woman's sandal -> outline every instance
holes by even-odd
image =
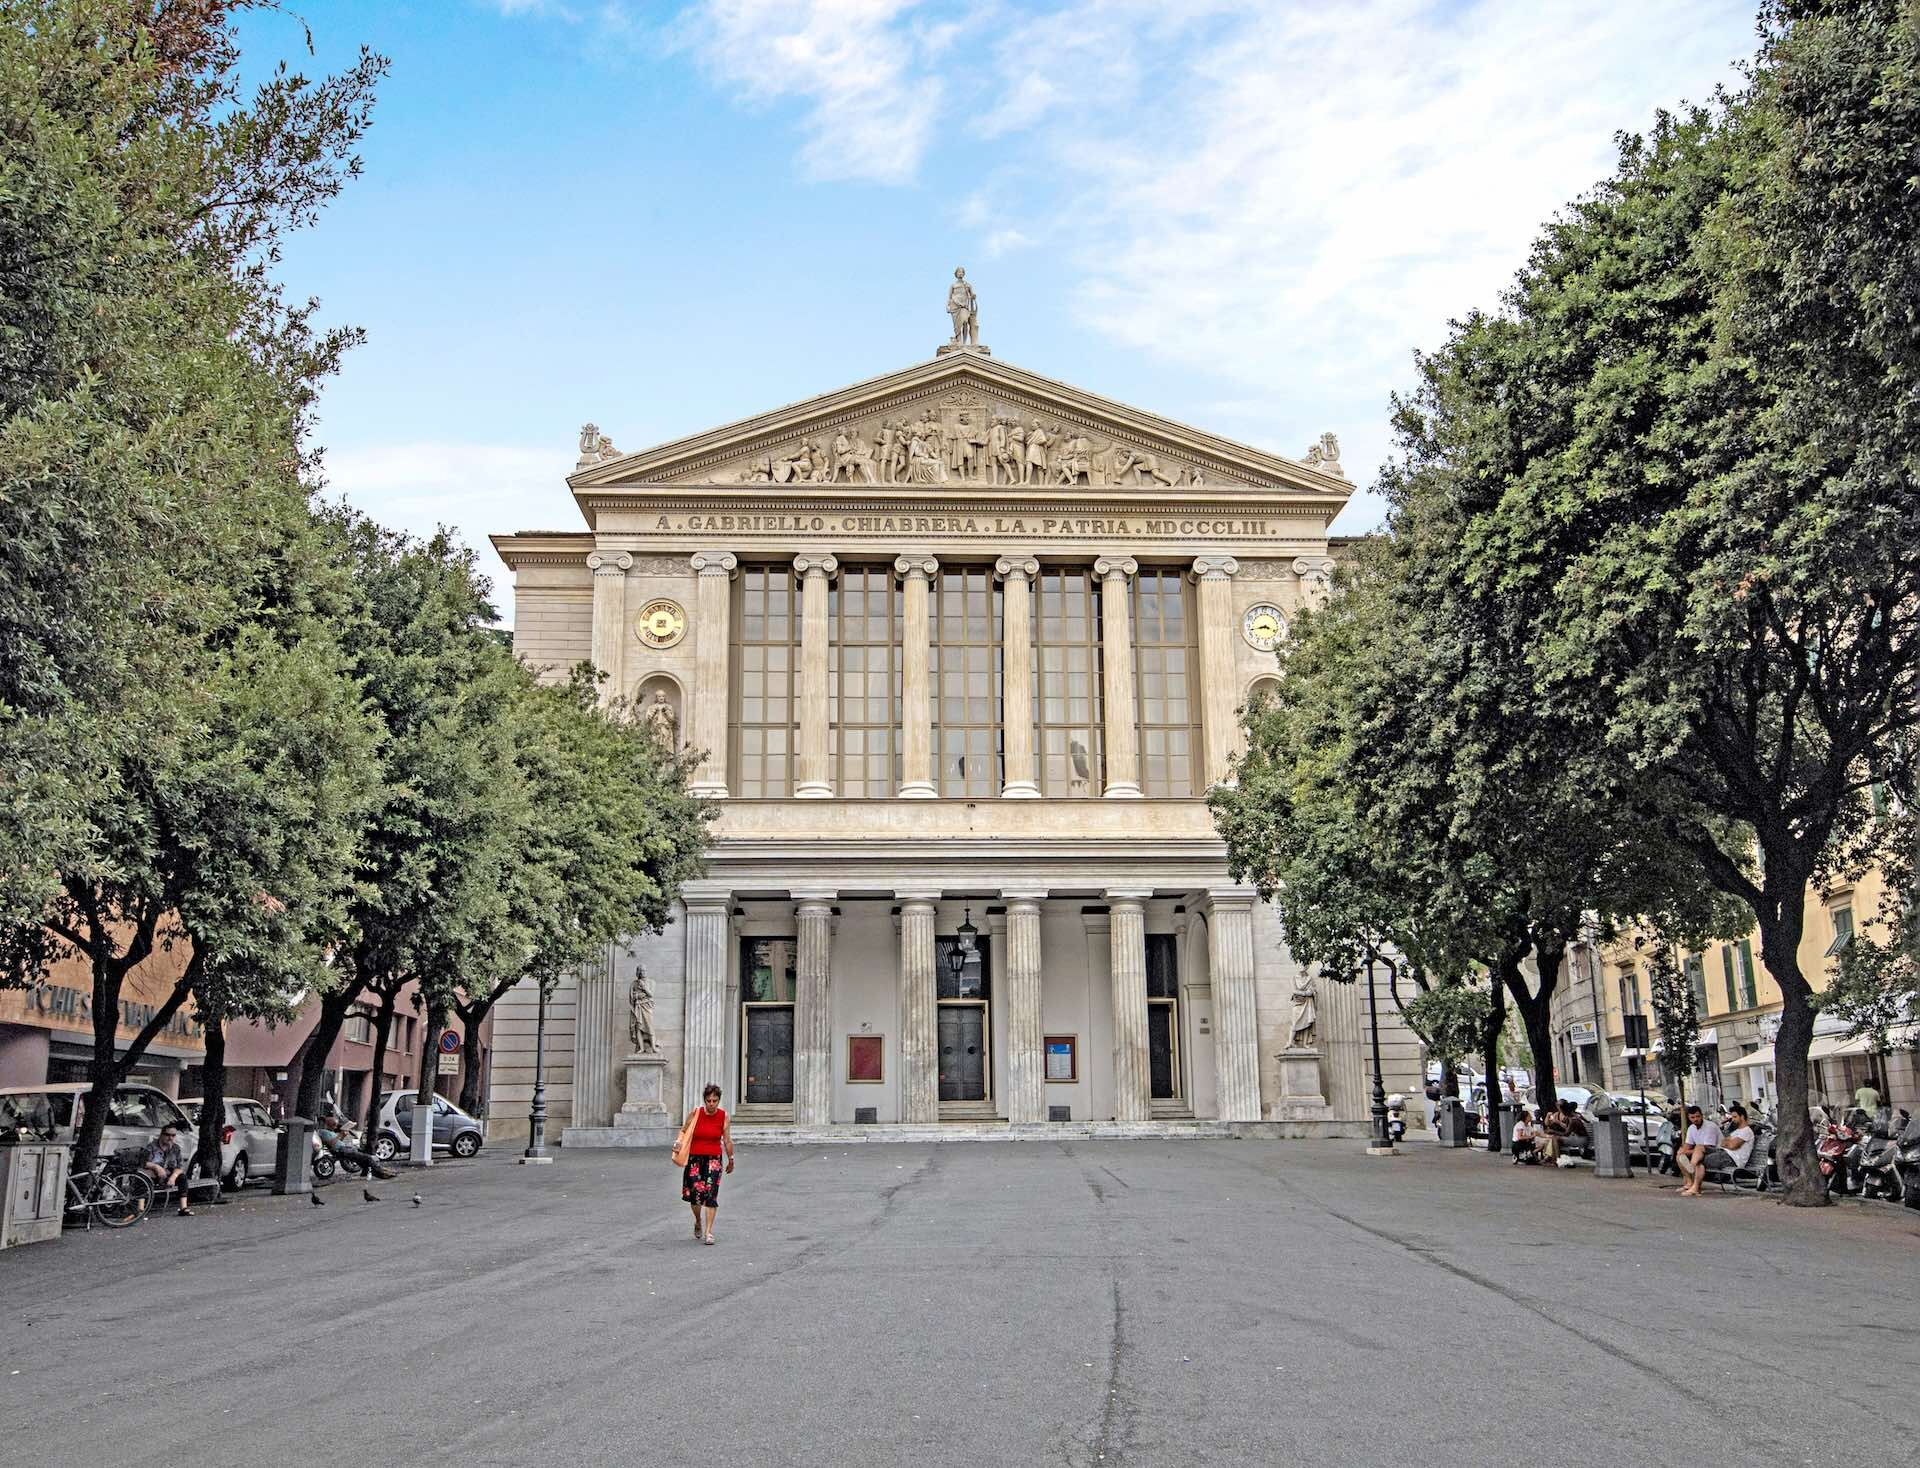
[[[707,1245],[713,1245],[715,1241],[714,1235],[710,1232],[704,1234],[703,1243]]]
[[[182,1208],[177,1210],[177,1216],[182,1217],[193,1217],[197,1215],[189,1208]]]

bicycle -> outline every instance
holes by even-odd
[[[82,1215],[89,1230],[96,1219],[107,1228],[123,1228],[136,1222],[147,1213],[152,1199],[151,1183],[143,1173],[110,1173],[107,1159],[98,1159],[82,1181],[70,1175],[67,1179],[66,1213]]]

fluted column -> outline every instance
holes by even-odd
[[[1216,889],[1209,895],[1207,908],[1209,967],[1214,1006],[1218,1119],[1230,1121],[1257,1121],[1262,1116],[1252,915],[1255,894],[1248,888]]]
[[[604,948],[598,958],[577,971],[576,990],[573,1127],[602,1127],[610,1124],[614,1107],[613,1079],[615,990],[610,966]]]
[[[632,555],[625,552],[594,550],[586,558],[593,575],[591,658],[595,668],[605,676],[598,686],[601,703],[610,703],[623,695],[625,604],[625,578],[633,563]]]
[[[795,795],[804,798],[827,798],[833,794],[829,768],[829,655],[828,582],[837,570],[837,559],[830,554],[805,554],[794,559],[794,569],[802,578],[802,614],[799,691],[799,727]]]
[[[796,903],[797,935],[794,1048],[794,1121],[800,1126],[822,1126],[830,1121],[833,1067],[829,979],[833,903],[830,895],[809,894]]]
[[[926,1123],[938,1120],[937,997],[935,973],[935,893],[902,895],[900,913],[900,1119],[907,1123]]]
[[[1044,1074],[1040,900],[1045,891],[1007,892],[1006,1002],[1007,1006],[1007,1117],[1014,1124],[1044,1121],[1046,1115]]]
[[[702,550],[689,559],[696,576],[695,617],[695,682],[690,694],[689,745],[704,756],[689,785],[692,794],[719,799],[727,797],[730,675],[730,581],[739,561],[732,552]]]
[[[1115,1119],[1124,1122],[1149,1120],[1151,1111],[1150,1068],[1146,983],[1144,905],[1147,892],[1107,892],[1110,917],[1111,971],[1114,1038]]]
[[[1003,718],[1004,772],[1003,798],[1037,798],[1040,792],[1036,776],[1032,695],[1031,584],[1040,567],[1033,557],[1006,557],[996,561],[996,572],[1003,580]]]
[[[1138,766],[1136,702],[1130,610],[1130,580],[1137,572],[1139,563],[1130,557],[1102,557],[1095,562],[1095,573],[1102,581],[1103,690],[1105,721],[1105,796],[1109,798],[1140,798]]]
[[[931,579],[938,571],[938,560],[932,556],[918,553],[896,558],[894,572],[904,578],[903,600],[902,695],[902,782],[898,794],[904,798],[934,798],[938,793],[932,778],[929,591]]]
[[[729,917],[730,893],[723,889],[684,889],[686,938],[683,1095],[687,1109],[700,1105],[702,1092],[709,1082],[721,1085],[725,1105],[733,1105],[732,1068],[725,1063],[727,977],[729,970]]]
[[[1231,579],[1239,565],[1231,556],[1210,555],[1196,558],[1191,573],[1197,585],[1198,638],[1200,661],[1199,677],[1204,749],[1203,785],[1210,787],[1226,779],[1233,742],[1237,707]]]

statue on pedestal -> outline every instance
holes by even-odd
[[[632,1055],[654,1055],[659,1053],[653,1023],[654,999],[643,972],[637,970],[630,987],[628,999],[630,1015],[629,1032]]]
[[[966,280],[964,268],[956,268],[954,283],[950,286],[946,308],[953,322],[952,345],[978,345],[977,303],[975,293]]]
[[[1289,1036],[1289,1049],[1309,1049],[1313,1047],[1317,1029],[1317,993],[1310,976],[1302,974],[1296,981],[1292,994],[1292,1013]]]

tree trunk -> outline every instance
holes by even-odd
[[[205,1053],[203,1061],[202,1103],[198,1131],[198,1154],[202,1176],[219,1177],[223,1174],[222,1138],[225,1125],[225,1105],[224,1019],[212,1007],[205,1004],[203,995],[196,995],[205,1038]]]
[[[484,1014],[482,1009],[479,1018],[462,1010],[463,1031],[462,1036],[462,1076],[458,1103],[461,1109],[476,1117],[481,1116],[483,1104],[479,1026]]]
[[[1506,1015],[1503,986],[1497,979],[1491,986],[1491,1000],[1488,1019],[1483,1029],[1482,1043],[1486,1090],[1485,1119],[1489,1152],[1497,1153],[1506,1149],[1500,1121],[1500,1037],[1505,1025]]]
[[[1804,927],[1804,882],[1795,885],[1791,896],[1768,894],[1767,910],[1760,915],[1761,956],[1782,993],[1783,1005],[1775,1045],[1775,1070],[1778,1089],[1777,1132],[1774,1155],[1782,1185],[1784,1202],[1794,1206],[1825,1206],[1830,1200],[1820,1178],[1808,1107],[1810,1064],[1808,1057],[1814,1017],[1810,987],[1799,969],[1798,950]]]
[[[391,1027],[396,1008],[397,992],[381,994],[381,1007],[376,1011],[373,1021],[375,1035],[364,1124],[363,1144],[370,1153],[378,1139],[382,1087]]]
[[[311,1119],[316,1116],[324,1082],[327,1058],[337,1040],[351,1007],[367,987],[364,982],[356,980],[322,996],[319,1016],[290,1069],[297,1072],[291,1114]]]
[[[125,972],[115,958],[97,950],[92,957],[92,998],[93,1056],[89,1065],[89,1088],[83,1102],[83,1113],[72,1150],[71,1170],[74,1176],[84,1175],[96,1158],[114,1094],[124,1074],[116,1065],[115,1054],[121,992]],[[103,941],[106,935],[95,933],[95,942]]]

